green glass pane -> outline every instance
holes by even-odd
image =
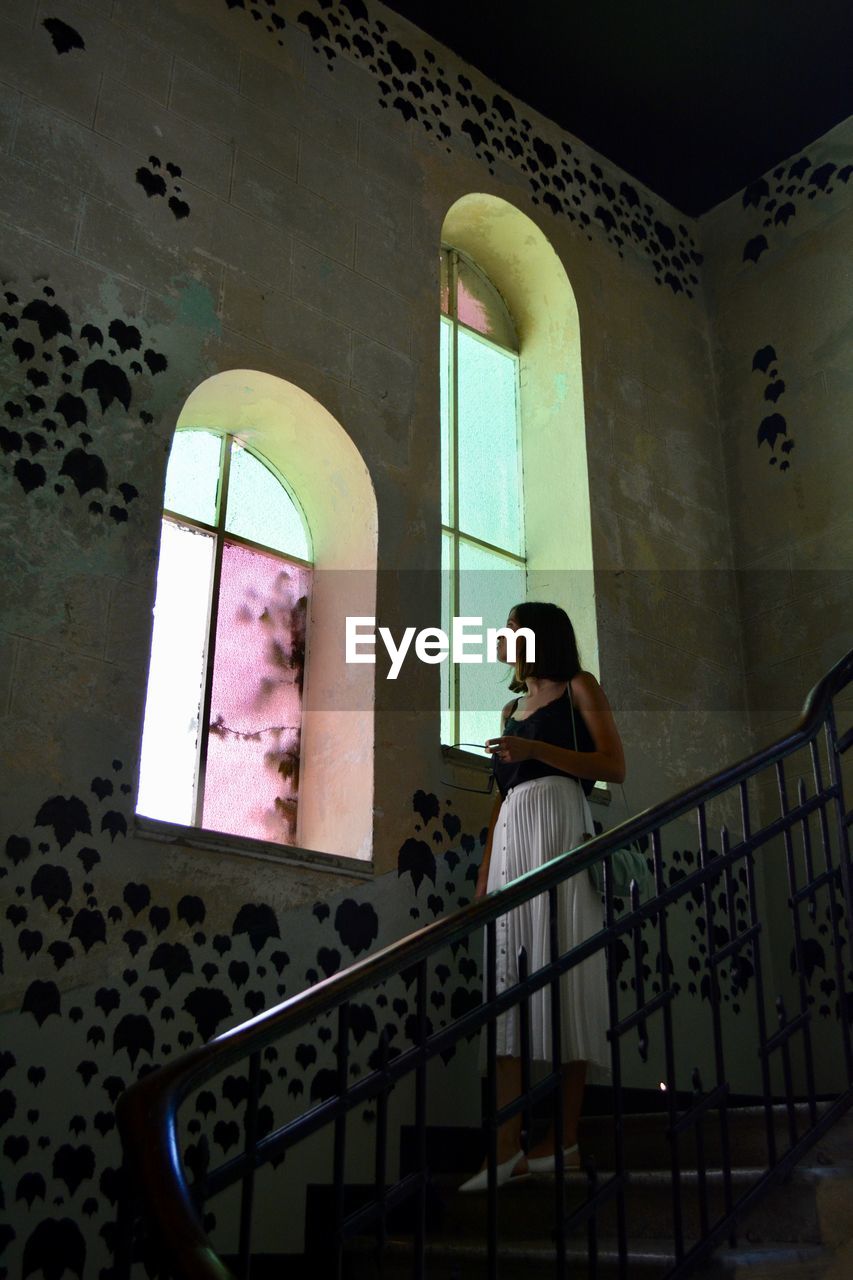
[[[216,525],[221,442],[222,438],[219,434],[202,430],[186,429],[175,432],[167,469],[164,506],[167,510],[210,525]]]
[[[232,446],[226,519],[226,531],[261,545],[274,549],[310,562],[312,556],[303,520],[292,499],[277,477],[255,456],[235,442]]]
[[[451,368],[450,363],[451,355],[452,327],[449,321],[442,319],[440,326],[440,414],[441,436],[441,522],[446,525],[451,524],[451,493],[450,420]]]
[[[453,542],[452,535],[443,532],[441,548],[441,627],[449,636],[451,630]],[[456,740],[453,735],[453,720],[451,706],[451,665],[449,660],[440,664],[441,743],[452,745]]]
[[[483,662],[459,664],[456,669],[460,690],[460,741],[484,742],[486,738],[497,736],[500,728],[500,712],[509,697],[508,686],[510,669],[506,664],[487,662],[486,628],[503,626],[512,607],[526,598],[526,570],[482,548],[460,540],[459,617],[483,618],[481,628],[469,627],[469,634],[482,631],[482,645],[468,645],[467,652],[482,652]]]
[[[458,421],[459,527],[464,532],[517,554],[523,554],[522,514],[520,501],[521,477],[517,422],[517,360],[515,356],[498,350],[460,328],[458,332]]]

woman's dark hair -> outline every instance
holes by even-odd
[[[529,628],[535,634],[535,661],[531,664],[524,659],[523,645],[518,646],[515,667],[509,687],[512,692],[521,692],[525,687],[527,676],[558,681],[570,681],[581,669],[574,628],[567,614],[560,606],[545,602],[524,602],[513,606],[511,612],[519,628]]]

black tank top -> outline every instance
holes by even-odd
[[[574,733],[569,688],[562,695],[538,708],[533,713],[517,722],[511,714],[505,722],[503,734],[541,741],[560,747],[581,752],[595,752],[595,745],[583,717],[578,710],[574,709]],[[509,788],[523,782],[546,776],[575,776],[542,761],[533,759],[509,763],[493,759],[493,771],[501,795],[505,796]],[[578,779],[586,796],[594,789],[595,781],[590,779]],[[515,700],[513,714],[517,707],[519,699]]]

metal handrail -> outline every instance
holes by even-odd
[[[274,1042],[344,1003],[350,996],[419,964],[436,952],[463,939],[518,906],[553,889],[565,879],[605,860],[613,851],[666,825],[810,743],[826,720],[834,696],[853,679],[853,649],[814,686],[792,731],[769,745],[634,816],[610,830],[479,899],[393,943],[176,1059],[173,1063],[155,1069],[128,1088],[118,1101],[117,1118],[123,1146],[125,1191],[120,1209],[119,1244],[127,1247],[136,1200],[150,1220],[177,1275],[188,1280],[231,1280],[231,1272],[216,1255],[202,1226],[182,1164],[177,1129],[178,1108],[189,1093],[236,1062],[254,1058]],[[678,883],[676,890],[659,892],[644,909],[635,907],[635,916],[655,912],[668,897],[705,882],[714,868],[700,869]],[[838,749],[847,749],[852,731],[848,731]]]

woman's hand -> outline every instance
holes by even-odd
[[[480,899],[485,896],[488,890],[488,880],[489,870],[488,863],[484,861],[480,867],[475,887],[474,900]]]
[[[516,735],[507,735],[487,740],[485,744],[485,749],[491,752],[493,757],[504,763],[515,763],[534,758],[534,749],[538,745],[534,740],[522,738]]]

